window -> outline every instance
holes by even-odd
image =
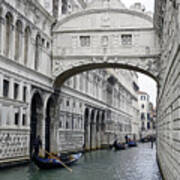
[[[26,114],[23,114],[22,125],[25,126],[26,124]]]
[[[16,23],[15,36],[15,60],[18,60],[20,56],[21,52],[21,46],[22,42],[21,44],[22,32],[22,25],[21,21],[18,20]]]
[[[132,35],[128,34],[124,34],[126,35],[121,35],[121,39],[122,45],[132,45]]]
[[[25,30],[24,41],[24,64],[27,65],[28,63],[29,48],[30,38],[30,28],[28,27],[27,26]]]
[[[150,122],[148,122],[147,125],[147,129],[150,129]]]
[[[6,50],[5,48],[5,53],[7,57],[9,56],[11,43],[12,30],[12,26],[13,18],[11,14],[11,13],[8,12],[6,16],[6,23],[5,27],[6,31],[5,38],[6,36],[5,41],[6,46],[5,44]]]
[[[36,36],[35,47],[35,56],[34,69],[37,70],[39,69],[39,60],[40,56],[39,58],[40,54],[40,50],[41,38],[39,34]]]
[[[70,128],[69,127],[69,124],[67,120],[66,122],[66,129]]]
[[[3,95],[4,97],[8,97],[9,93],[9,81],[8,80],[4,80],[3,83]]]
[[[69,106],[70,104],[68,99],[66,102],[66,106]]]
[[[16,99],[18,99],[19,89],[19,84],[15,83],[14,84],[14,99],[18,100]]]
[[[23,101],[26,102],[27,98],[27,87],[25,85],[23,88]]]
[[[19,123],[19,113],[15,113],[15,125],[18,125]]]
[[[59,121],[59,128],[62,128],[62,121]]]
[[[143,110],[144,108],[144,104],[143,103],[141,107],[142,107]]]
[[[145,117],[144,113],[141,113],[141,120],[144,120],[145,118]]]
[[[81,47],[90,47],[90,36],[80,36],[80,43]]]

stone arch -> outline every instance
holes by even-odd
[[[15,60],[19,60],[20,56],[21,56],[22,42],[22,37],[23,25],[21,21],[22,20],[17,20],[15,26]]]
[[[6,32],[5,37],[5,54],[8,58],[10,54],[11,42],[12,32],[13,18],[12,14],[9,12],[7,12],[5,18],[5,23],[6,21],[5,26],[5,34]]]
[[[144,60],[144,62],[142,65],[141,60],[142,59],[136,59],[136,61],[132,59],[123,60],[120,62],[117,61],[119,60],[115,60],[114,59],[107,61],[103,61],[102,59],[100,60],[94,60],[94,62],[91,61],[93,60],[87,60],[84,62],[80,62],[76,64],[71,62],[69,65],[67,61],[65,64],[62,63],[61,62],[59,67],[63,68],[57,73],[62,72],[59,74],[55,74],[56,79],[55,77],[54,86],[55,88],[60,86],[69,78],[76,75],[76,74],[91,70],[95,69],[112,68],[118,68],[122,69],[131,70],[142,73],[150,77],[154,80],[155,80],[158,85],[159,85],[159,81],[158,79],[159,75],[158,70],[158,60],[152,59]],[[116,62],[114,64],[113,60],[114,61]]]
[[[26,26],[25,30],[24,31],[24,64],[27,65],[28,63],[28,62],[29,58],[28,60],[30,45],[30,40],[31,30],[29,26]]]
[[[46,151],[50,152],[51,151],[56,151],[57,145],[57,141],[58,137],[57,136],[58,122],[56,122],[56,101],[57,103],[55,96],[53,96],[53,95],[49,97],[47,101],[46,107],[46,111],[45,126],[45,147]]]
[[[41,95],[38,91],[34,91],[32,96],[31,103],[31,113],[30,130],[30,155],[32,155],[33,149],[33,143],[35,139],[38,135],[40,135],[42,139],[43,130],[42,127],[43,121],[42,123],[43,119],[43,99]]]

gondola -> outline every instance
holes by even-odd
[[[60,162],[57,157],[56,159],[54,158],[43,158],[36,156],[33,157],[33,162],[41,169],[49,169],[60,168],[64,168],[64,167],[61,162],[61,161],[66,165],[69,166],[73,165],[73,164],[79,160],[82,155],[82,153],[76,153],[78,154],[73,154],[71,155],[67,158],[59,159],[61,160]]]
[[[126,145],[124,144],[116,143],[118,144],[114,145],[115,150],[125,150],[126,149]]]
[[[138,144],[134,141],[129,141],[128,143],[128,147],[136,147],[137,145]]]

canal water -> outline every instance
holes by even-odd
[[[0,170],[0,179],[3,180],[162,180],[156,161],[156,150],[151,148],[149,143],[144,144],[138,144],[138,147],[130,148],[126,150],[120,151],[108,150],[96,151],[88,153],[85,153],[77,163],[71,167],[73,170],[72,174],[65,169],[47,170],[40,170],[33,164],[28,165],[21,167],[12,168],[4,170]]]

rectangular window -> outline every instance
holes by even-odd
[[[90,47],[90,36],[80,36],[80,43],[81,47]]]
[[[19,84],[15,83],[14,84],[14,99],[18,99],[19,89]]]
[[[122,45],[132,45],[132,35],[128,34],[123,34],[125,35],[121,35],[121,39]]]
[[[26,124],[26,114],[23,114],[22,125],[25,126]]]
[[[19,113],[17,113],[19,112],[15,113],[15,123],[14,121],[15,125],[17,125],[19,124]]]
[[[4,97],[8,97],[9,93],[9,81],[7,80],[3,80],[3,95]]]
[[[23,101],[26,102],[27,98],[27,87],[24,86],[23,89]]]

